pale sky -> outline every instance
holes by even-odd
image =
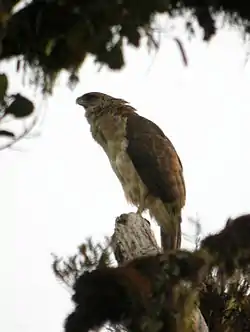
[[[52,98],[42,104],[40,95],[35,96],[33,90],[27,86],[22,86],[22,78],[16,74],[13,63],[2,65],[0,69],[7,70],[12,79],[10,92],[20,91],[35,101],[38,110],[44,110],[45,116],[39,128],[41,135],[36,139],[24,141],[18,145],[25,151],[6,150],[0,153],[1,190],[0,195],[2,216],[0,238],[1,248],[0,255],[2,264],[0,305],[1,309],[0,324],[4,332],[62,332],[62,323],[71,307],[68,292],[56,281],[51,269],[51,251],[63,256],[74,252],[79,244],[89,235],[99,241],[103,236],[112,234],[115,219],[119,214],[136,210],[126,203],[121,187],[103,151],[92,139],[84,115],[84,109],[75,104],[76,97],[89,91],[99,91],[125,99],[138,109],[139,114],[149,118],[158,124],[175,145],[183,164],[187,190],[187,201],[183,214],[183,230],[191,235],[193,231],[186,217],[200,216],[204,234],[221,229],[228,217],[250,212],[250,158],[249,154],[250,134],[250,101],[249,97],[250,65],[244,65],[246,49],[238,33],[224,29],[207,45],[197,38],[189,42],[181,29],[175,35],[182,39],[189,59],[189,67],[184,68],[175,42],[163,35],[160,50],[149,55],[145,47],[139,50],[126,48],[126,68],[119,72],[112,72],[107,69],[98,72],[90,56],[83,65],[80,76],[80,84],[71,92],[65,85],[65,75],[61,77]],[[153,221],[153,226],[158,237],[158,229]]]

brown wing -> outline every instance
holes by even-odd
[[[158,197],[165,203],[179,202],[181,209],[185,203],[186,193],[181,162],[170,140],[166,137],[161,129],[153,122],[135,113],[128,116],[127,125],[127,135],[128,143],[127,152],[131,159],[136,169],[142,180],[153,196]]]

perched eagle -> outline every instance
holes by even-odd
[[[76,99],[76,103],[84,107],[86,118],[90,125],[92,135],[94,139],[104,150],[108,157],[114,171],[121,183],[127,200],[138,208],[137,213],[140,214],[147,209],[151,217],[155,218],[161,229],[161,240],[163,249],[167,250],[179,248],[181,239],[181,210],[185,203],[186,195],[185,185],[183,177],[183,171],[181,162],[172,144],[159,127],[151,121],[137,114],[135,109],[131,106],[125,100],[113,97],[103,93],[95,92],[89,92]]]

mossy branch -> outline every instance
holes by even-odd
[[[65,327],[66,332],[88,331],[101,326],[108,321],[114,324],[123,324],[128,330],[137,331],[154,330],[175,332],[180,331],[186,332],[195,331],[195,325],[192,320],[194,311],[198,303],[208,276],[216,269],[220,272],[229,283],[236,273],[247,273],[250,261],[250,244],[248,240],[248,235],[250,231],[250,215],[242,216],[233,220],[229,220],[223,230],[214,235],[210,235],[203,240],[199,249],[192,252],[181,250],[176,252],[160,253],[158,248],[156,248],[148,222],[142,218],[138,224],[138,215],[130,214],[117,217],[115,231],[111,243],[113,250],[118,261],[122,260],[122,265],[117,267],[104,266],[84,273],[77,277],[73,287],[74,293],[72,298],[76,305],[76,309],[66,320]],[[131,248],[136,248],[138,243],[140,250],[135,251],[139,258],[131,257],[132,260],[125,260],[126,246],[131,254]],[[145,248],[150,249],[147,257]]]

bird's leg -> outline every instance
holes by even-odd
[[[140,204],[136,212],[136,214],[140,215],[141,217],[141,215],[144,210],[143,205]]]
[[[148,194],[147,192],[147,194],[143,195],[140,196],[140,201],[139,206],[136,213],[141,216],[143,212],[145,209],[145,204]]]

